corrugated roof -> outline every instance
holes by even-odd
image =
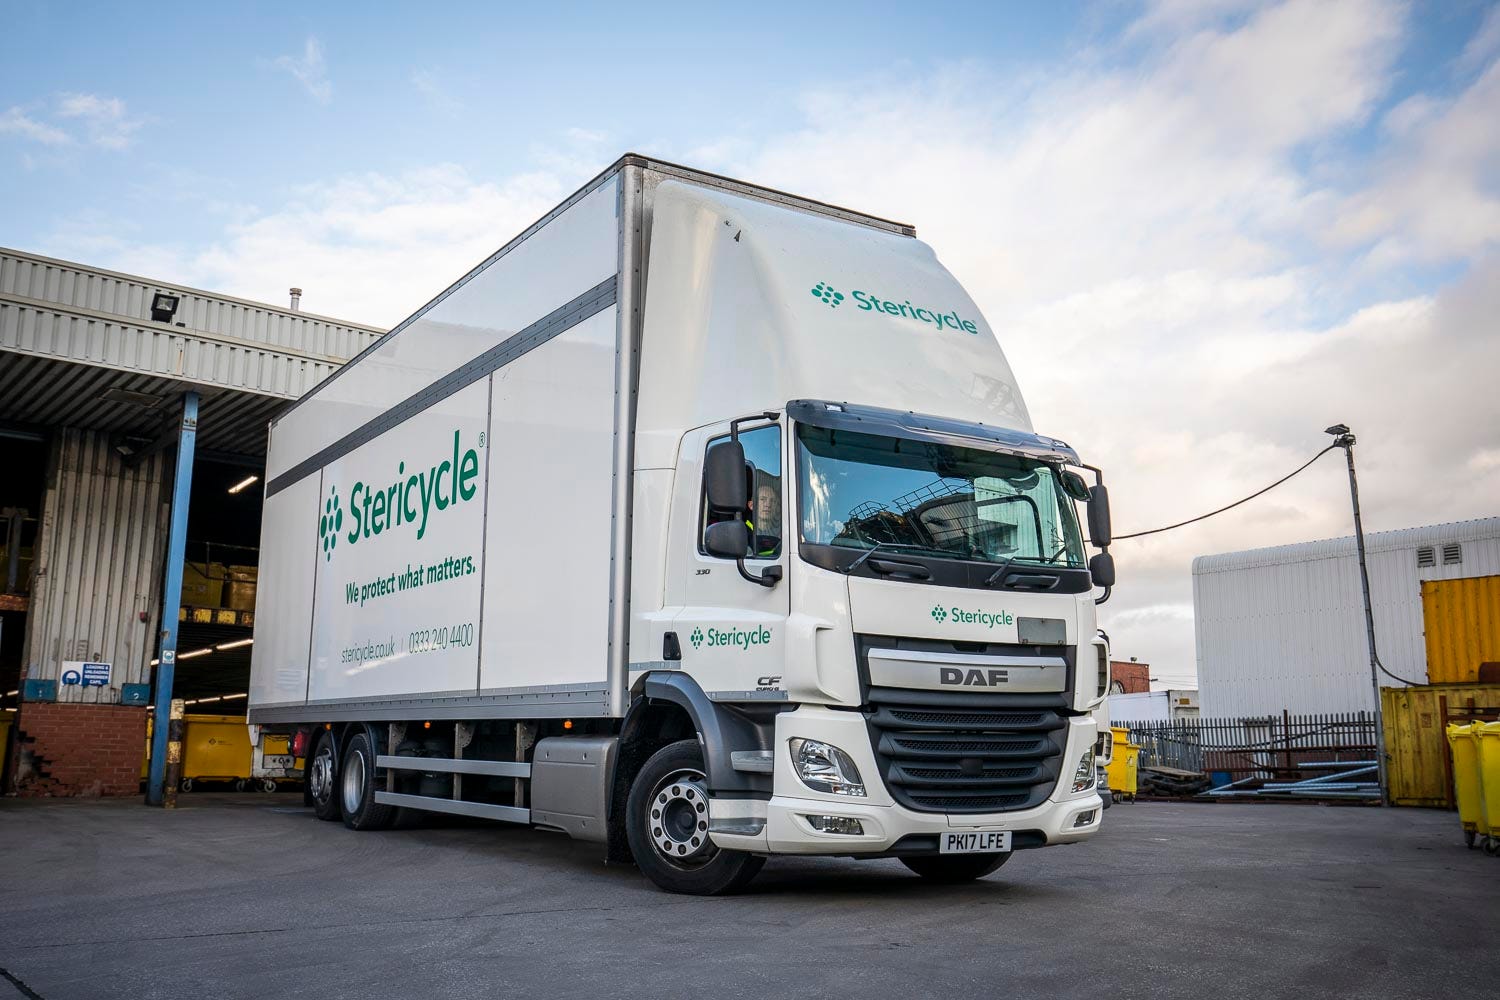
[[[150,438],[177,423],[179,409],[177,401],[185,389],[198,389],[201,393],[196,447],[258,457],[265,456],[268,421],[289,403],[285,398],[253,393],[221,390],[168,378],[124,372],[105,367],[0,353],[0,421],[52,429],[69,426]],[[155,407],[104,395],[114,388],[160,400]]]
[[[264,456],[268,420],[382,335],[380,329],[134,276],[0,248],[0,421],[51,428],[68,426],[150,437],[176,422],[176,399],[187,389],[200,392],[199,447],[256,456]],[[171,324],[150,320],[151,298],[159,291],[179,296],[179,306]]]
[[[1193,574],[1198,575],[1297,562],[1345,557],[1356,552],[1355,537],[1342,537],[1195,557],[1192,567]],[[1366,548],[1369,553],[1414,549],[1419,546],[1500,538],[1500,517],[1485,518],[1387,531],[1365,533]]]

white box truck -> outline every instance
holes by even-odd
[[[315,815],[360,831],[385,827],[404,808],[529,823],[595,842],[669,891],[715,894],[745,884],[771,854],[898,857],[919,875],[947,882],[984,876],[1021,849],[1082,841],[1099,828],[1092,713],[1108,691],[1108,654],[1095,629],[1095,591],[1114,582],[1107,550],[1087,561],[1076,508],[1085,502],[1094,544],[1108,546],[1107,493],[1065,442],[1037,434],[998,341],[971,298],[909,226],[639,156],[625,156],[282,414],[271,424],[249,714],[259,777],[302,777]]]

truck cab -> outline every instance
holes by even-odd
[[[707,839],[675,843],[666,827],[654,838],[663,861],[715,847],[738,852],[899,856],[934,871],[980,870],[1020,848],[1078,842],[1099,828],[1093,713],[1108,692],[1108,653],[1095,627],[1096,588],[1114,583],[1108,553],[1089,559],[1077,513],[1080,503],[1092,513],[1094,539],[1108,543],[1107,496],[1070,445],[1032,431],[1024,402],[997,340],[966,293],[923,244],[684,186],[664,185],[656,191],[638,416],[631,675],[635,699],[695,701],[694,718],[719,717],[704,745]],[[703,374],[706,387],[682,386],[682,366]]]

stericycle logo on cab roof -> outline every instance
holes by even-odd
[[[978,333],[977,325],[972,321],[961,317],[956,310],[943,311],[937,308],[913,305],[910,299],[888,299],[875,293],[862,290],[856,290],[850,293],[860,311],[877,312],[935,326],[940,330],[950,329],[956,332]],[[812,295],[835,309],[846,297],[826,282],[820,282],[811,289]]]

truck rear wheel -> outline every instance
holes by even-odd
[[[319,736],[313,753],[306,766],[306,794],[318,819],[326,821],[336,821],[340,818],[339,797],[336,792],[337,760],[332,732],[325,730]]]
[[[672,743],[651,757],[634,779],[627,801],[626,830],[632,854],[639,868],[659,887],[673,893],[712,895],[733,891],[745,885],[760,871],[765,859],[748,853],[719,849],[708,837],[708,801],[702,751],[696,738]]]
[[[347,739],[338,781],[340,805],[344,824],[352,830],[375,830],[389,827],[395,817],[396,808],[375,802],[376,782],[375,756],[367,733],[362,728]]]
[[[942,884],[957,884],[982,878],[996,871],[1010,859],[1011,852],[995,854],[960,855],[947,856],[933,855],[900,858],[902,863],[916,874],[927,880]]]

